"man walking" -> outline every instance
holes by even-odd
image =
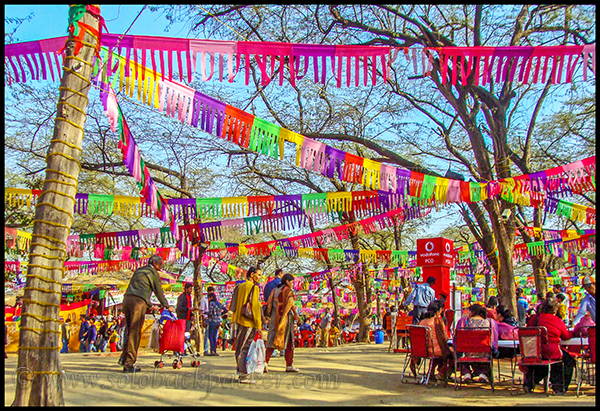
[[[125,373],[140,371],[140,368],[133,365],[136,361],[141,338],[142,328],[144,322],[146,310],[152,306],[150,299],[152,293],[154,293],[161,305],[173,313],[176,309],[169,304],[165,297],[160,281],[160,277],[158,271],[163,267],[163,259],[158,255],[154,255],[149,258],[148,265],[139,268],[134,272],[124,296],[123,305],[123,310],[125,315],[127,334],[122,356]]]
[[[525,298],[523,289],[519,287],[516,289],[517,303],[517,314],[518,322],[520,327],[526,327],[526,320],[527,312],[529,308],[529,304],[526,298]]]
[[[87,333],[86,342],[86,352],[98,351],[96,349],[95,343],[97,336],[97,328],[95,324],[94,318],[88,315],[87,320],[88,318],[89,328]]]
[[[325,313],[321,319],[320,326],[320,339],[319,347],[328,347],[329,343],[329,333],[331,325],[332,320],[332,316],[331,316],[329,307],[325,307]]]
[[[585,276],[583,282],[583,286],[587,294],[582,298],[579,309],[573,321],[573,326],[576,326],[579,321],[588,313],[590,314],[590,317],[594,323],[596,322],[595,317],[595,311],[596,307],[595,298],[595,284],[592,280],[590,276]]]
[[[62,341],[63,346],[60,352],[61,353],[68,353],[68,346],[71,335],[70,324],[72,319],[68,318],[63,322],[63,323],[61,327]]]
[[[405,302],[406,305],[413,304],[413,324],[418,324],[422,316],[427,310],[428,305],[435,300],[435,292],[430,285],[435,284],[435,277],[429,276],[425,283],[417,284],[413,290],[407,298]]]
[[[87,321],[87,317],[85,314],[81,314],[80,316],[81,322],[82,320],[79,331],[79,335],[78,337],[80,342],[79,351],[83,353],[87,352],[87,336],[90,326],[88,322]]]
[[[183,293],[179,296],[177,300],[176,313],[178,319],[182,319],[186,320],[186,332],[189,332],[190,330],[192,319],[192,313],[195,309],[192,306],[192,296],[193,284],[187,282],[184,287]]]
[[[208,286],[206,292],[203,296],[200,301],[200,316],[201,314],[200,328],[202,332],[203,338],[203,344],[204,354],[206,357],[209,353],[208,349],[209,347],[209,342],[207,329],[208,327],[208,317],[209,305],[208,294],[214,292],[214,287]]]
[[[281,284],[281,279],[284,274],[285,274],[283,269],[280,268],[275,270],[274,275],[275,278],[267,283],[264,288],[263,293],[263,298],[264,302],[267,302],[271,292]]]

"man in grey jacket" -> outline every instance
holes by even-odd
[[[169,309],[169,311],[174,312],[176,308],[169,304],[164,295],[158,272],[163,266],[163,258],[157,255],[153,255],[149,260],[147,266],[141,267],[134,272],[124,296],[123,305],[123,311],[125,315],[127,334],[121,358],[124,366],[123,373],[140,371],[140,368],[133,365],[136,361],[142,333],[142,328],[145,318],[145,314],[148,308],[152,306],[150,298],[153,291],[162,306]]]

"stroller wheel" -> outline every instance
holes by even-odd
[[[191,362],[191,366],[193,367],[197,367],[199,365],[197,361],[196,362],[195,360]]]
[[[158,368],[162,368],[164,367],[164,363],[163,361],[159,361],[158,364]]]
[[[183,365],[183,363],[180,359],[177,363],[177,369],[181,369]]]
[[[159,362],[157,359],[154,364],[155,368],[158,368],[159,366]]]
[[[179,361],[175,360],[172,365],[173,368],[176,369],[178,368],[178,362]]]

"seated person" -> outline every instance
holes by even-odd
[[[497,308],[498,304],[498,298],[495,296],[490,296],[486,305],[487,317],[488,319],[492,319],[496,321],[498,321],[496,308]]]
[[[575,361],[568,352],[561,347],[560,340],[567,340],[573,338],[573,333],[569,331],[563,321],[556,316],[558,309],[558,303],[556,298],[549,298],[542,301],[539,308],[539,313],[533,315],[528,322],[528,327],[534,327],[538,326],[546,328],[548,334],[549,352],[547,352],[547,346],[542,343],[542,357],[546,359],[558,360],[562,359],[562,364],[558,363],[551,366],[550,375],[550,380],[552,388],[556,395],[565,395],[571,381],[575,365]],[[534,388],[535,384],[539,383],[547,374],[547,367],[541,366],[526,366],[524,372],[523,385],[525,392],[531,392]]]
[[[426,326],[430,328],[433,345],[433,354],[436,357],[433,361],[432,371],[434,373],[437,380],[446,381],[452,371],[453,366],[453,356],[447,341],[447,335],[445,325],[442,318],[442,314],[444,311],[444,306],[442,300],[435,300],[428,305],[427,309],[418,325],[422,326]],[[416,376],[415,362],[411,362],[411,370]],[[435,373],[436,366],[438,373]]]
[[[314,330],[310,324],[308,318],[305,318],[303,323],[300,327],[299,330],[302,331],[306,330],[312,332],[310,333],[314,333]]]
[[[502,322],[510,325],[514,327],[518,327],[519,324],[517,319],[514,317],[509,309],[503,305],[499,305],[496,309],[498,321],[498,323]]]
[[[497,308],[498,317],[500,321],[497,323],[498,333],[498,340],[518,340],[518,336],[517,332],[518,328],[518,322],[515,317],[511,314],[510,310],[503,305],[499,305]],[[498,347],[499,354],[499,358],[514,358],[518,353],[518,348],[513,347]]]
[[[388,338],[391,334],[391,327],[394,319],[397,314],[396,312],[396,308],[395,306],[391,306],[389,311],[387,311],[384,315],[382,319],[382,329],[384,329],[388,335]]]
[[[330,343],[332,346],[336,346],[340,343],[339,338],[341,331],[336,326],[332,324],[329,335]]]
[[[492,348],[494,357],[498,357],[498,350],[497,337],[498,333],[497,328],[497,323],[493,320],[487,318],[487,312],[486,308],[478,304],[472,304],[468,309],[466,317],[462,317],[456,327],[473,328],[490,328],[492,335]],[[472,379],[472,375],[478,375],[478,382],[489,382],[490,367],[488,363],[472,363],[468,364],[461,364],[460,370],[462,377],[462,383]]]
[[[568,327],[569,323],[568,308],[566,304],[565,303],[566,298],[564,294],[560,293],[556,294],[556,298],[559,304],[559,307],[557,313],[557,315]]]
[[[398,315],[401,316],[409,316],[409,310],[407,306],[403,304],[401,304],[398,310]]]

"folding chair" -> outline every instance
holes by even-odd
[[[547,367],[548,371],[544,379],[544,387],[546,395],[549,396],[549,389],[551,369],[552,365],[557,364],[562,364],[562,359],[558,360],[544,359],[542,353],[542,348],[545,347],[545,351],[549,353],[550,351],[547,330],[544,326],[537,327],[526,327],[518,329],[519,346],[520,352],[520,357],[517,362],[517,366],[521,367],[532,366],[542,366]],[[516,386],[513,374],[513,387]]]
[[[579,396],[581,387],[584,377],[584,372],[587,377],[588,384],[595,386],[595,373],[596,351],[596,326],[588,327],[588,345],[585,349],[584,353],[581,357],[580,369],[578,374],[577,387],[577,396]],[[593,380],[592,377],[592,368],[593,370]],[[582,338],[582,346],[583,344],[583,336]]]
[[[406,370],[410,363],[414,360],[416,373],[414,374],[415,384],[423,383],[428,387],[429,381],[433,367],[433,360],[440,359],[433,354],[433,341],[431,328],[427,326],[409,325],[407,328],[410,340],[409,349],[409,353],[406,357],[404,367],[401,376],[401,383],[408,383],[408,378],[405,379]],[[423,374],[419,382],[418,374],[421,369],[423,369]]]
[[[413,321],[413,316],[398,316],[396,319],[395,329],[396,335],[396,345],[393,349],[394,353],[408,352],[408,344],[405,340],[410,337],[407,328],[410,324],[411,326]],[[402,349],[399,349],[400,343],[400,338],[404,338],[404,344],[402,345]],[[389,353],[392,347],[393,338],[390,339],[390,344],[388,348]]]
[[[446,320],[446,329],[448,333],[448,337],[450,338],[453,334],[454,330],[454,320],[456,311],[451,309],[446,309],[444,312],[444,316]]]
[[[462,381],[462,372],[459,372],[459,365],[476,363],[479,364],[489,364],[489,380],[493,392],[495,389],[493,375],[493,358],[492,345],[491,328],[473,327],[456,327],[453,339],[453,349],[455,364],[455,391],[460,388]]]

